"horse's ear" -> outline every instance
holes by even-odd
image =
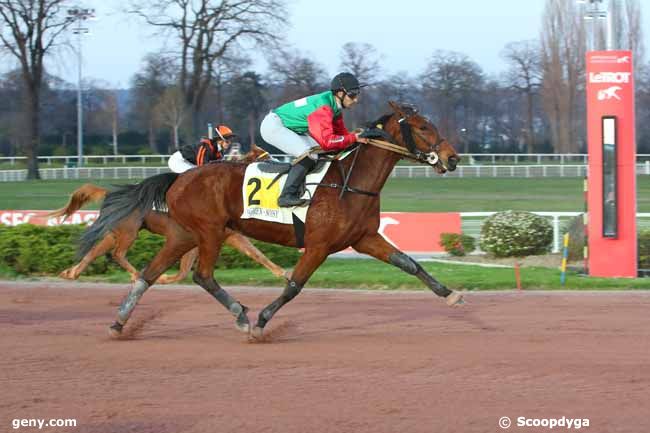
[[[400,117],[404,117],[404,113],[403,113],[401,108],[399,104],[394,101],[390,100],[391,101],[388,101],[389,106],[392,108],[394,112],[398,114]]]

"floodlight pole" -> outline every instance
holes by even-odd
[[[77,128],[77,139],[78,167],[83,166],[83,117],[82,94],[82,35],[89,32],[88,28],[81,27],[82,21],[95,17],[94,13],[94,9],[75,8],[68,10],[68,19],[76,21],[75,27],[72,29],[73,33],[77,35],[77,52],[78,68],[77,103],[77,119],[78,123]]]

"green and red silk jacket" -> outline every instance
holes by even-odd
[[[198,144],[192,144],[183,146],[179,149],[184,159],[197,166],[201,166],[212,161],[217,161],[223,159],[223,155],[221,146],[216,141],[212,142],[207,138],[202,138]]]
[[[345,126],[340,108],[338,107],[333,92],[328,91],[303,98],[285,104],[273,110],[281,119],[285,127],[301,135],[308,134],[315,139],[324,150],[331,151],[344,149],[356,141],[356,135],[348,131]]]

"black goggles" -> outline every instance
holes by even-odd
[[[360,89],[357,88],[357,89],[348,90],[344,89],[346,95],[353,99],[358,97],[360,93]]]

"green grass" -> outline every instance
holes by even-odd
[[[425,179],[390,179],[382,194],[382,211],[436,212],[449,211],[495,211],[507,209],[549,211],[581,211],[583,207],[582,178],[564,178],[503,179],[495,178],[438,178]],[[425,289],[420,281],[390,266],[372,260],[330,259],[311,277],[308,287],[348,287],[391,290],[405,288],[412,289]],[[0,183],[0,209],[54,209],[65,205],[71,192],[86,181],[29,181],[12,183]],[[513,269],[487,268],[475,266],[432,263],[423,263],[424,267],[445,284],[454,289],[478,290],[515,288]],[[524,289],[650,289],[650,279],[607,279],[589,278],[569,272],[566,287],[559,285],[559,270],[544,268],[522,268],[522,278]],[[217,270],[219,281],[225,285],[253,285],[282,286],[281,282],[263,269]],[[650,177],[638,176],[638,212],[650,212]],[[116,272],[103,277],[81,277],[87,281],[108,281],[128,283],[128,276],[122,272]],[[0,268],[0,277],[15,278],[7,269]],[[121,182],[113,180],[94,182],[103,186]]]
[[[6,182],[0,182],[0,209],[27,210],[53,210],[61,207],[66,204],[71,193],[80,186],[88,182],[105,187],[115,184],[120,184],[136,182],[136,180],[94,180],[90,181],[84,180],[79,181],[67,180],[52,180],[42,181]],[[96,209],[99,207],[89,205],[85,209]]]
[[[396,290],[400,289],[421,290],[429,290],[419,280],[389,265],[371,259],[342,259],[330,258],[318,269],[310,279],[306,287],[371,289],[380,290]],[[452,289],[465,290],[506,290],[515,288],[514,270],[510,268],[488,268],[477,266],[422,262],[423,267],[441,282]],[[572,272],[567,273],[567,286],[560,285],[560,273],[558,269],[537,267],[531,268],[522,267],[521,271],[522,287],[529,290],[536,289],[556,290],[563,289],[586,290],[641,289],[650,289],[650,279],[609,279],[585,277]],[[243,269],[217,270],[215,275],[221,285],[225,287],[237,285],[281,287],[285,284],[263,268]],[[118,271],[104,276],[82,276],[81,281],[98,281],[129,284],[129,276],[124,272]],[[15,278],[16,274],[9,274],[7,270],[0,269],[0,277]],[[184,283],[193,284],[188,278]]]
[[[438,177],[414,179],[395,178],[388,181],[381,195],[381,207],[383,211],[434,212],[459,211],[459,212],[512,210],[547,211],[582,211],[584,206],[582,188],[583,180],[579,178],[532,178],[528,179],[496,178],[451,178]],[[87,181],[62,181],[49,181],[0,182],[0,209],[37,209],[52,210],[65,205],[71,192]],[[650,176],[637,176],[638,212],[650,212]],[[105,180],[91,182],[104,186],[132,181]]]

